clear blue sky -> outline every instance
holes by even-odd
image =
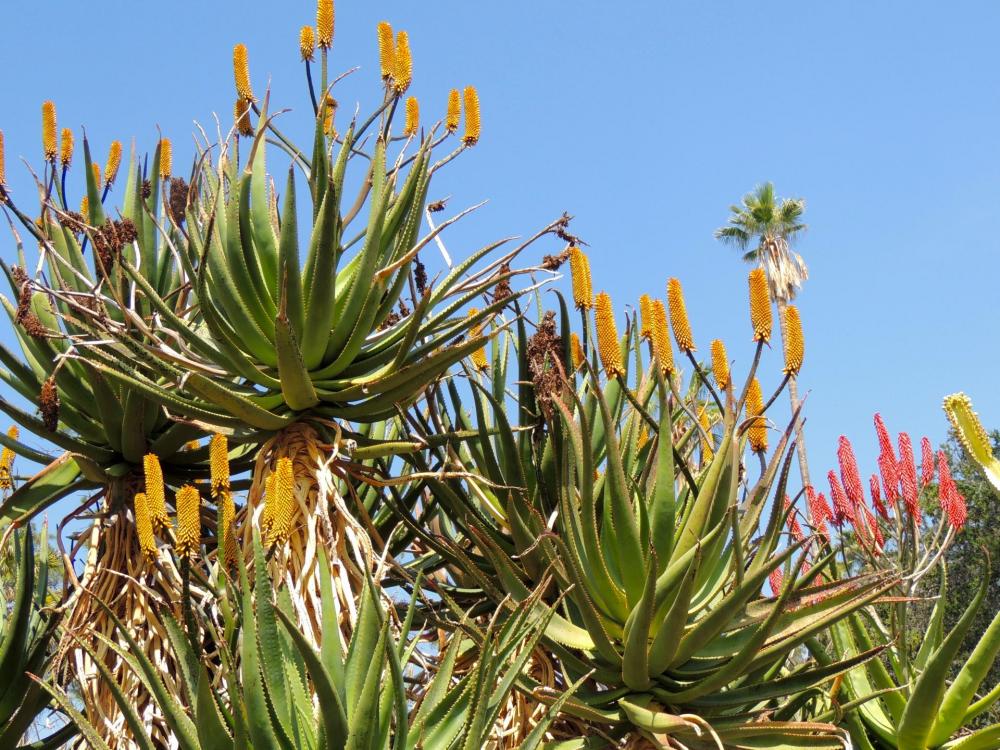
[[[378,96],[375,23],[383,19],[409,31],[415,60],[414,89],[427,119],[442,115],[447,89],[473,82],[480,90],[484,125],[482,142],[440,177],[431,197],[453,194],[452,209],[490,198],[489,205],[452,236],[456,256],[501,235],[530,232],[566,210],[575,215],[574,230],[589,242],[596,288],[609,291],[620,310],[644,293],[662,295],[669,275],[683,281],[696,337],[705,356],[710,339],[721,336],[744,369],[750,353],[745,266],[711,236],[733,202],[763,180],[773,180],[780,195],[806,197],[809,230],[798,245],[812,273],[799,301],[806,330],[808,356],[799,382],[810,394],[807,410],[810,456],[816,481],[834,464],[837,435],[853,437],[865,472],[875,470],[872,414],[880,409],[892,430],[904,429],[940,441],[947,431],[940,398],[955,389],[969,392],[988,427],[1000,426],[998,291],[1000,235],[991,227],[1000,208],[1000,47],[996,43],[1000,6],[992,2],[576,2],[338,2],[333,69],[364,66],[338,93],[341,120],[359,97],[366,112]],[[59,2],[7,2],[0,62],[8,179],[21,197],[30,191],[19,156],[40,164],[39,107],[47,97],[57,102],[60,125],[86,126],[101,160],[111,139],[137,137],[140,150],[154,146],[157,125],[175,141],[175,164],[188,158],[194,119],[210,126],[213,110],[229,124],[234,100],[230,51],[236,41],[248,44],[254,87],[260,92],[271,78],[275,105],[293,107],[282,127],[303,138],[309,126],[297,48],[297,29],[314,18],[310,1]],[[773,381],[781,367],[777,351],[763,367]],[[4,257],[11,259],[12,243],[2,239]]]

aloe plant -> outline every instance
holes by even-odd
[[[920,473],[908,434],[899,434],[898,456],[880,416],[876,415],[875,424],[880,450],[880,474],[872,474],[869,493],[864,492],[853,450],[846,436],[839,441],[840,478],[829,472],[841,535],[850,537],[849,547],[857,554],[845,558],[845,566],[863,560],[867,568],[898,572],[899,578],[889,604],[856,612],[832,627],[830,649],[810,641],[812,653],[821,661],[866,652],[875,642],[888,644],[883,659],[873,659],[843,677],[841,698],[853,707],[845,717],[856,746],[862,750],[935,750],[942,747],[984,750],[998,746],[1000,726],[975,727],[976,720],[1000,699],[1000,685],[980,695],[986,676],[1000,651],[1000,612],[996,615],[963,665],[954,661],[980,610],[992,576],[987,560],[978,592],[955,624],[946,629],[944,618],[948,595],[944,553],[965,524],[965,502],[952,478],[944,453],[934,454],[926,437],[922,442]],[[921,582],[936,572],[941,579],[928,627],[915,632],[910,607],[924,592]],[[936,500],[942,508],[936,528],[929,528],[922,511],[925,505]],[[842,714],[843,706],[833,706],[827,716]]]
[[[42,544],[36,564],[34,543],[30,527],[14,533],[10,543],[15,546],[13,572],[15,584],[12,593],[0,587],[0,674],[3,678],[0,682],[0,747],[15,748],[29,729],[40,722],[41,714],[49,708],[49,695],[32,680],[32,673],[42,674],[49,661],[59,618],[49,607],[47,531],[43,525],[40,537]],[[48,736],[29,745],[40,750],[60,747],[75,735],[73,723],[65,722],[63,726]]]
[[[359,600],[359,618],[349,641],[343,642],[330,578],[325,579],[322,603],[323,641],[318,650],[299,629],[287,591],[273,588],[260,536],[254,539],[253,582],[242,565],[239,584],[221,593],[220,610],[227,613],[218,629],[211,618],[201,620],[218,651],[211,658],[167,611],[162,614],[174,647],[180,655],[183,691],[168,691],[154,665],[130,639],[129,629],[107,609],[131,649],[113,646],[158,700],[171,737],[183,750],[238,748],[385,748],[441,750],[487,747],[497,712],[516,681],[551,613],[535,620],[537,598],[515,608],[510,616],[496,617],[482,630],[465,618],[447,647],[435,658],[414,659],[423,642],[419,634],[409,639],[410,618],[394,622],[370,579]],[[109,747],[98,731],[77,711],[68,695],[56,686],[40,683],[78,724],[85,740],[98,750]],[[136,744],[144,749],[155,746],[150,729],[105,673]],[[522,748],[537,748],[566,693],[526,739]],[[474,652],[476,665],[459,677],[455,663]],[[206,659],[221,660],[223,680],[212,681]]]
[[[576,367],[566,304],[560,317],[546,316],[530,340],[522,317],[515,333],[494,348],[491,376],[469,371],[471,399],[453,382],[428,397],[425,425],[440,424],[447,430],[479,430],[478,441],[458,441],[432,452],[432,464],[410,457],[417,471],[469,471],[473,477],[425,480],[445,536],[425,534],[412,522],[413,533],[437,553],[427,563],[446,566],[458,595],[524,599],[543,577],[552,576],[551,592],[566,596],[544,634],[570,681],[593,671],[593,678],[566,705],[567,712],[604,725],[611,734],[637,730],[647,736],[670,735],[688,747],[842,747],[842,731],[829,723],[812,723],[804,703],[821,684],[874,657],[878,647],[836,662],[796,664],[790,659],[812,637],[879,598],[896,580],[890,572],[834,579],[832,548],[803,534],[785,497],[794,447],[790,423],[767,459],[761,404],[743,409],[753,385],[756,360],[741,392],[730,382],[717,391],[696,361],[687,394],[679,392],[677,367],[664,368],[663,331],[650,330],[653,360],[645,357],[639,322],[633,319],[620,340],[598,297],[596,348]],[[517,399],[506,397],[509,345],[518,361]],[[761,472],[752,479],[745,461],[753,428]],[[693,348],[686,320],[674,320],[682,351]],[[763,583],[779,569],[785,574],[773,597],[762,595]],[[689,719],[690,713],[702,717],[714,734]],[[597,352],[609,377],[604,381],[597,372]],[[707,430],[698,414],[712,414]],[[476,416],[465,413],[470,400]]]

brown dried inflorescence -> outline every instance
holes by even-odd
[[[56,432],[58,428],[60,403],[60,399],[56,385],[54,375],[46,379],[41,388],[39,395],[39,408],[42,421],[46,429],[52,432]]]
[[[80,213],[73,211],[58,214],[58,220],[61,225],[75,234],[80,234],[84,232],[87,226],[87,222],[84,216]]]
[[[569,258],[569,249],[567,249],[556,255],[545,255],[542,260],[541,267],[550,271],[558,271]]]
[[[427,288],[428,278],[426,268],[417,254],[414,260],[414,280],[416,288],[419,294],[423,295]]]
[[[49,331],[32,309],[32,294],[30,281],[26,278],[19,287],[18,298],[18,304],[15,314],[15,322],[21,326],[32,338],[44,338],[48,335]]]
[[[536,400],[546,420],[550,420],[554,414],[553,400],[562,396],[565,379],[563,342],[557,331],[554,311],[547,311],[533,336],[528,340],[527,354]]]
[[[121,220],[106,220],[102,226],[93,231],[93,243],[100,260],[100,265],[102,272],[109,272],[116,262],[120,259],[122,248],[136,240],[138,235],[135,225],[130,219],[125,218]]]
[[[508,278],[503,278],[495,286],[493,292],[494,300],[496,301],[508,299],[512,296],[513,292]],[[498,270],[498,275],[504,276],[510,273],[511,268],[509,263],[503,263]]]
[[[186,215],[186,211],[189,194],[189,186],[183,178],[171,178],[169,185],[169,197],[168,204],[171,217],[176,225],[180,226],[184,222]]]

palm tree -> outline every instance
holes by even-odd
[[[808,276],[808,269],[800,255],[791,250],[790,246],[798,234],[807,228],[802,219],[805,209],[805,200],[800,198],[776,199],[773,183],[767,181],[742,198],[741,203],[730,207],[731,214],[726,225],[715,230],[715,237],[725,243],[735,246],[743,252],[743,261],[759,264],[763,269],[768,280],[771,295],[778,307],[779,326],[783,345],[785,341],[785,308],[794,298]],[[807,458],[801,422],[796,429],[798,459],[803,486],[810,484]],[[793,414],[799,405],[796,378],[792,376],[787,383]]]

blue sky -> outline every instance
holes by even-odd
[[[745,265],[711,235],[726,219],[728,206],[761,181],[772,180],[780,195],[805,197],[810,228],[798,245],[812,275],[799,299],[808,344],[800,385],[809,392],[807,434],[815,482],[834,464],[837,435],[848,434],[856,444],[863,471],[874,471],[873,413],[880,410],[891,428],[943,440],[947,426],[939,404],[946,393],[968,391],[988,427],[1000,426],[998,276],[1000,234],[989,229],[1000,205],[998,4],[990,2],[704,2],[526,2],[482,3],[342,2],[338,4],[333,69],[363,66],[336,93],[343,118],[360,98],[365,113],[379,97],[375,24],[384,19],[409,32],[415,61],[413,92],[421,100],[425,121],[443,113],[447,89],[473,83],[481,91],[483,140],[438,178],[431,197],[452,196],[451,209],[488,199],[490,204],[454,232],[449,246],[457,257],[501,235],[529,233],[566,210],[576,217],[572,229],[589,243],[596,288],[608,290],[620,310],[644,293],[662,295],[669,275],[682,279],[697,341],[706,357],[711,338],[722,337],[741,371],[750,356]],[[153,148],[157,126],[175,141],[175,164],[189,158],[194,119],[209,127],[213,110],[229,122],[234,101],[230,55],[234,42],[247,43],[255,89],[272,82],[274,105],[294,109],[281,127],[302,141],[310,125],[296,33],[314,14],[309,0],[281,3],[175,0],[167,3],[8,2],[3,10],[4,44],[0,46],[8,179],[18,196],[30,194],[20,155],[40,164],[39,108],[44,98],[56,101],[61,126],[86,126],[100,160],[112,138],[136,138],[140,150]],[[766,378],[778,379],[780,352],[765,359]],[[0,252],[12,259],[12,242],[2,239]]]

